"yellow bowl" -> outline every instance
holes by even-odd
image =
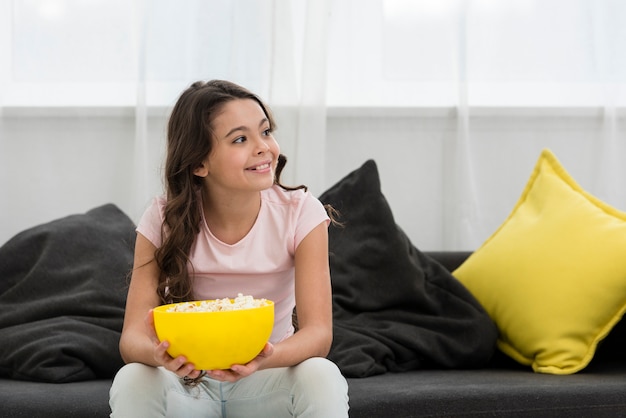
[[[273,328],[274,316],[274,303],[268,300],[264,306],[242,309],[211,312],[168,312],[168,309],[178,304],[163,305],[154,309],[154,322],[157,335],[160,341],[167,340],[170,345],[168,352],[173,358],[183,354],[199,370],[229,369],[233,364],[246,364],[259,354],[270,337]],[[202,301],[189,302],[199,306]]]

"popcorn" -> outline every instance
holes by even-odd
[[[234,300],[228,299],[230,298],[217,299],[213,301],[202,301],[198,303],[186,302],[177,304],[167,309],[167,312],[212,312],[227,311],[254,308],[268,305],[266,299],[255,299],[250,295],[244,295],[238,292],[238,296]]]

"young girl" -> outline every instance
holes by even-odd
[[[347,383],[335,365],[326,358],[332,339],[332,306],[328,256],[328,212],[304,187],[290,188],[280,185],[280,173],[286,162],[272,134],[275,127],[269,108],[255,95],[240,86],[224,81],[195,82],[180,97],[172,112],[169,123],[166,168],[166,196],[155,199],[138,224],[134,264],[120,344],[121,355],[127,364],[117,373],[110,392],[112,417],[313,417],[328,418],[348,416]],[[270,341],[256,358],[246,364],[233,365],[229,370],[198,370],[182,356],[173,358],[167,354],[168,342],[156,339],[151,310],[158,305],[174,302],[235,297],[239,292],[275,301],[275,322]],[[292,313],[297,308],[298,331],[294,333]]]

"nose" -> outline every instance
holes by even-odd
[[[256,149],[257,155],[260,155],[268,151],[269,151],[270,148],[268,143],[262,138],[258,138],[257,143],[257,151]]]

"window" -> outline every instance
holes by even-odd
[[[455,106],[463,99],[473,106],[597,106],[608,101],[623,106],[626,102],[626,56],[619,51],[626,41],[626,3],[617,1],[602,0],[366,0],[337,3],[332,21],[331,64],[329,68],[329,103],[369,106]]]
[[[619,50],[626,42],[626,3],[614,0],[372,0],[336,0],[331,2],[327,67],[318,69],[326,72],[328,106],[369,107],[457,106],[461,100],[472,106],[577,106],[592,107],[609,102],[622,107],[625,103],[626,56]],[[196,79],[229,78],[263,94],[277,67],[271,57],[276,53],[276,24],[290,24],[294,34],[293,49],[301,48],[301,30],[307,23],[304,13],[306,0],[287,1],[293,11],[290,15],[277,15],[273,1],[133,0],[0,0],[0,49],[3,64],[0,74],[0,106],[133,106],[140,101],[156,106],[168,106],[188,83]]]

